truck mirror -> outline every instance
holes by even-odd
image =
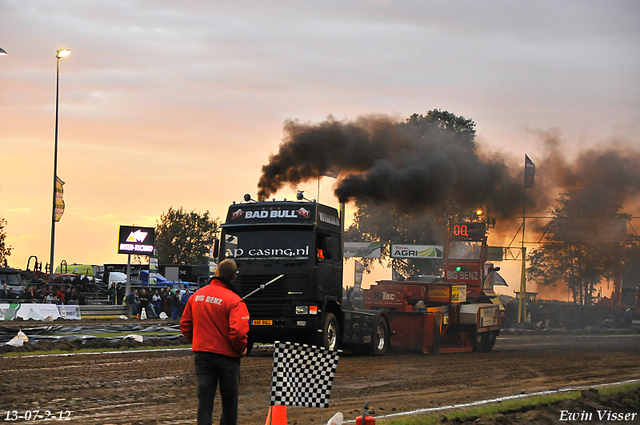
[[[213,258],[218,258],[219,254],[220,241],[217,238],[214,242],[213,253]]]

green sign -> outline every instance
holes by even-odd
[[[503,261],[503,254],[504,250],[503,247],[494,247],[490,246],[488,247],[487,256],[487,261]]]

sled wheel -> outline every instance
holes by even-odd
[[[491,351],[495,345],[496,339],[499,333],[499,331],[494,331],[486,334],[486,337],[484,343],[484,348],[483,346],[484,351]]]
[[[384,317],[378,317],[375,322],[371,345],[370,350],[370,354],[374,356],[381,356],[385,354],[388,348],[389,342],[389,330],[387,322]]]
[[[476,332],[474,342],[473,351],[484,351],[486,341],[486,337],[487,333],[485,332],[481,332],[483,333]]]

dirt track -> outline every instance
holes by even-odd
[[[640,378],[640,335],[610,336],[500,337],[491,353],[443,354],[439,355],[393,354],[379,358],[342,356],[339,363],[329,409],[288,408],[289,424],[324,423],[337,411],[342,411],[346,419],[354,419],[366,400],[370,401],[376,416],[551,389],[606,383]],[[164,352],[84,355],[0,359],[0,415],[4,418],[8,409],[22,413],[27,410],[71,411],[71,419],[77,423],[116,424],[167,424],[194,423],[196,407],[194,369],[190,351],[168,351]],[[270,352],[256,352],[243,360],[240,405],[240,424],[264,424],[268,406],[272,360]],[[215,417],[220,413],[217,402]]]

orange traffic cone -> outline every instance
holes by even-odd
[[[268,414],[265,425],[287,425],[287,420],[286,405],[274,405],[270,406]]]

